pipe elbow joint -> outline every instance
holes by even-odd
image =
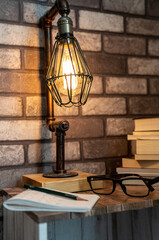
[[[56,0],[55,5],[56,5],[58,10],[61,16],[62,15],[67,14],[67,16],[70,12],[69,4],[68,4],[67,0]]]
[[[54,128],[60,130],[58,131],[66,132],[69,128],[69,122],[65,120],[61,120],[61,121],[54,122]]]
[[[46,124],[49,130],[52,132],[58,131],[65,132],[69,129],[69,122],[66,120],[57,121],[53,120],[50,121],[49,119],[47,122],[46,120]]]

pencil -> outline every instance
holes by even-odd
[[[88,201],[87,199],[84,199],[78,196],[76,196],[72,194],[67,193],[55,190],[45,189],[46,188],[37,187],[30,185],[24,185],[24,188],[33,190],[43,192],[49,194],[60,196],[68,198],[75,200],[79,200]]]

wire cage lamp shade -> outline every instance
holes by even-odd
[[[52,173],[47,173],[42,176],[46,177],[57,178],[73,177],[78,175],[78,173],[74,171],[72,172],[65,170],[65,138],[66,132],[69,128],[69,122],[65,120],[56,120],[54,113],[54,100],[57,105],[67,107],[84,105],[87,101],[93,79],[93,78],[89,69],[78,42],[73,35],[73,24],[72,19],[68,17],[70,10],[67,0],[55,0],[54,6],[46,12],[46,14],[41,18],[40,23],[44,30],[44,42],[45,64],[46,86],[45,90],[46,94],[46,123],[48,128],[51,132],[55,132],[56,138],[56,169],[53,169]],[[57,21],[58,31],[55,43],[53,47],[52,53],[51,54],[52,42],[52,22],[55,18],[58,13],[62,16]]]
[[[66,34],[62,36],[57,35],[56,39],[57,39],[54,45],[50,62],[46,78],[46,83],[48,87],[55,102],[60,106],[71,107],[72,105],[77,106],[83,105],[86,103],[90,90],[93,78],[89,69],[78,42],[75,37],[71,34]]]

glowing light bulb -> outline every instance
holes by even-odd
[[[69,90],[72,89],[72,91],[76,91],[75,90],[78,84],[77,78],[75,77],[72,64],[70,60],[67,59],[67,60],[63,62],[63,75],[67,75],[67,82],[66,81],[65,77],[64,80],[64,89],[67,89],[67,86]],[[72,74],[72,76],[68,76],[68,75]],[[73,63],[74,65],[74,62]]]
[[[61,43],[61,48],[63,48],[63,54],[60,72],[60,74],[62,77],[60,83],[61,94],[68,95],[68,90],[70,91],[71,89],[72,93],[72,96],[74,96],[78,95],[81,91],[81,85],[82,81],[81,76],[78,76],[77,73],[79,73],[79,67],[81,67],[80,63],[77,63],[77,58],[75,57],[75,53],[73,47],[73,46],[70,42],[69,47],[69,49],[67,44],[64,45],[64,49],[62,44]],[[62,51],[61,49],[59,56],[59,62],[62,52]],[[70,49],[70,51],[68,50]]]

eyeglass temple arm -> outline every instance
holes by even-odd
[[[157,178],[151,179],[151,185],[156,183],[159,182],[159,177],[155,177]]]

